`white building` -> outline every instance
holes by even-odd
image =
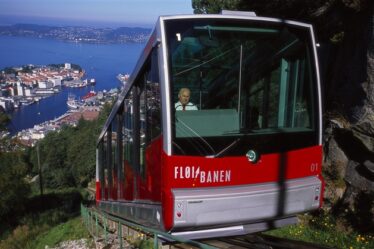
[[[15,91],[13,87],[9,87],[8,90],[9,88],[9,92],[10,96],[15,96]]]
[[[24,91],[24,95],[27,96],[32,96],[32,92],[30,88],[25,88]]]
[[[46,136],[45,135],[44,133],[40,131],[35,131],[37,132],[33,132],[31,135],[31,139],[38,140],[42,139]]]
[[[65,63],[65,69],[70,70],[71,68],[71,64],[69,63]]]
[[[22,86],[20,82],[17,82],[17,95],[20,96],[24,96],[23,86]]]
[[[53,87],[60,86],[61,86],[61,81],[63,80],[59,77],[53,77],[55,78],[50,78],[49,80],[53,85]]]
[[[43,81],[39,81],[38,84],[38,88],[43,89],[45,89],[53,87],[53,83],[51,82]]]

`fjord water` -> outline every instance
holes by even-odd
[[[40,65],[66,63],[66,62],[80,65],[86,72],[85,78],[95,78],[96,82],[95,91],[106,90],[120,86],[120,83],[116,77],[119,73],[131,73],[145,44],[134,43],[118,44],[94,44],[66,42],[48,39],[43,39],[23,37],[14,37],[0,36],[0,69],[7,67],[20,66],[29,64]],[[66,103],[69,93],[73,93],[77,98],[85,95],[91,90],[91,86],[79,89],[67,88],[62,88],[59,93],[47,98],[43,99],[39,102],[28,106],[24,106],[10,113],[12,120],[8,128],[12,134],[24,129],[30,128],[44,121],[53,119],[65,113],[68,109]]]

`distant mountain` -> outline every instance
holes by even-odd
[[[35,30],[41,32],[48,32],[54,29],[59,27],[49,26],[48,26],[33,24],[16,24],[8,27],[15,29],[16,30]]]
[[[31,24],[16,24],[9,26],[0,26],[0,35],[7,36],[19,36],[43,38],[57,39],[60,40],[77,42],[98,43],[124,43],[131,42],[142,43],[146,41],[150,35],[151,29],[135,27],[136,28],[125,27],[115,28],[117,29],[109,28],[100,28],[88,27],[70,26],[60,27]]]
[[[16,25],[6,26],[0,26],[0,34],[4,34],[2,33],[8,34],[12,34],[19,35],[25,33],[32,32],[36,32],[45,33],[49,32],[54,29],[59,28],[57,27],[47,26],[32,24],[14,24]]]

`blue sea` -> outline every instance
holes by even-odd
[[[95,78],[96,82],[95,91],[106,90],[120,86],[120,83],[116,77],[119,73],[131,73],[145,44],[137,44],[133,43],[123,44],[97,44],[73,43],[54,40],[33,38],[0,36],[0,69],[7,67],[20,66],[28,64],[41,65],[65,63],[67,62],[80,65],[86,72],[85,78]],[[43,99],[38,103],[23,107],[11,113],[12,120],[8,128],[12,134],[24,129],[30,128],[35,125],[62,115],[68,110],[66,103],[69,93],[73,93],[77,98],[83,96],[92,90],[90,86],[82,89],[62,88],[61,92],[50,97]]]

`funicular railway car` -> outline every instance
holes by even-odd
[[[216,237],[250,233],[295,223],[297,214],[319,208],[322,204],[324,183],[321,173],[321,101],[319,75],[315,41],[311,24],[231,13],[218,15],[188,15],[160,17],[124,89],[116,102],[99,138],[97,147],[96,192],[97,206],[107,212],[133,222],[188,238]],[[187,111],[176,110],[181,88],[187,88],[187,102],[197,107]]]

